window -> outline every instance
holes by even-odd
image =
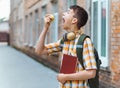
[[[91,35],[92,33],[92,38],[94,45],[98,51],[100,57],[103,63],[102,62],[102,67],[108,67],[108,0],[92,0],[92,16],[91,23],[92,31]]]
[[[68,0],[68,9],[71,5],[75,5],[76,4],[76,0]]]
[[[105,57],[106,55],[106,51],[105,53],[106,49],[106,27],[107,29],[106,25],[107,27],[106,20],[106,2],[104,1],[105,2],[101,2],[101,56]]]
[[[32,17],[33,17],[31,12],[30,16],[29,27],[29,34],[30,32],[29,39],[29,45],[30,47],[33,46],[33,22]]]
[[[49,32],[49,42],[51,43],[52,42],[56,42],[58,39],[58,3],[56,2],[54,3],[52,3],[52,13],[54,16],[54,20],[51,24]]]
[[[41,17],[42,21],[41,24],[42,28],[40,29],[43,29],[44,23],[44,16],[45,16],[47,12],[46,7],[46,6],[45,4],[42,8],[42,19]],[[48,39],[46,34],[45,44],[49,43],[47,41]]]
[[[54,13],[53,16],[54,14],[54,20],[52,24],[51,25],[50,32],[49,30],[50,36],[50,42],[56,42],[58,39],[58,13]]]
[[[23,38],[22,27],[22,20],[21,18],[18,22],[18,24],[19,36],[21,36],[19,39],[18,37],[19,41],[20,46],[22,43],[22,41],[24,37]]]
[[[92,25],[93,29],[92,27],[93,31],[92,33],[94,34],[93,37],[94,46],[97,48],[98,46],[97,47],[98,37],[97,39],[98,35],[97,37],[98,33],[96,29],[99,29],[97,28],[98,26],[98,2],[97,1],[93,3],[93,9],[94,13],[93,11],[94,18],[92,19],[94,24]]]
[[[26,16],[25,19],[25,29],[24,33],[25,39],[25,45],[29,44],[28,43],[28,16]]]
[[[58,3],[56,2],[57,3],[52,3],[52,13],[54,13],[58,12]]]
[[[39,17],[38,10],[36,10],[35,13],[35,18],[34,22],[35,30],[35,34],[34,37],[35,35],[34,43],[34,47],[38,39],[39,35],[39,28],[38,30],[39,22]]]

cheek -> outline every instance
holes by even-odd
[[[72,23],[72,16],[68,16],[68,21],[67,19],[68,23]]]
[[[69,29],[69,25],[66,21],[63,25],[63,29],[67,29],[65,30]]]
[[[71,24],[71,19],[69,18],[67,18],[66,22],[67,24]]]

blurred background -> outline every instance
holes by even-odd
[[[30,56],[33,59],[47,66],[48,67],[53,68],[51,69],[59,73],[59,69],[61,53],[55,53],[50,56],[46,56],[44,55],[42,56],[35,54],[34,50],[35,46],[35,45],[42,30],[44,23],[43,19],[45,15],[45,14],[49,13],[54,15],[55,19],[52,23],[48,32],[47,35],[45,42],[46,44],[49,43],[54,42],[61,38],[65,31],[63,30],[61,26],[62,22],[62,13],[68,9],[70,5],[79,5],[84,8],[88,12],[89,16],[89,19],[85,27],[83,27],[84,32],[90,36],[93,42],[93,43],[98,51],[100,59],[102,60],[102,63],[100,73],[100,88],[120,88],[120,50],[119,52],[120,46],[120,0],[0,0],[0,12],[1,10],[0,17],[0,44],[2,48],[4,46],[2,45],[7,45],[12,48],[16,49],[25,54]],[[2,60],[3,58],[0,57]]]
[[[0,19],[0,42],[3,42],[1,43],[0,44],[0,45],[3,44],[7,44],[6,41],[9,41],[9,29],[10,29],[9,25],[9,21],[10,7],[10,0],[0,0],[0,12],[1,10]]]

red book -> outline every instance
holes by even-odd
[[[77,61],[77,57],[72,56],[64,54],[63,57],[62,63],[60,69],[60,73],[68,74],[73,73],[77,72],[76,71]]]

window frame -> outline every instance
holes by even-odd
[[[101,10],[102,6],[101,3],[104,1],[105,1],[105,0],[96,0],[92,0],[92,2],[91,6],[92,4],[91,13],[92,11],[91,16],[91,27],[92,31],[91,32],[92,42],[94,37],[92,36],[94,35],[93,32],[93,24],[94,26],[93,20],[94,18],[93,11],[94,13],[93,8],[94,10],[93,5],[94,2],[98,2],[98,28],[97,26],[98,31],[96,32],[98,32],[98,36],[96,37],[98,37],[97,41],[98,39],[97,45],[98,47],[97,48],[99,55],[99,56],[102,61],[103,62],[101,66],[106,68],[106,66],[107,68],[109,64],[108,57],[108,53],[109,49],[108,51],[109,43],[108,44],[109,40],[109,36],[108,38],[109,34],[108,28],[109,24],[108,20],[109,21],[108,19],[109,15],[108,13],[109,9],[108,7],[109,5],[109,0],[106,0],[106,47],[106,55],[104,58],[101,54],[101,32],[102,34],[101,29],[101,24],[102,26],[101,19],[102,21],[101,16],[102,18],[101,12],[102,14]]]

